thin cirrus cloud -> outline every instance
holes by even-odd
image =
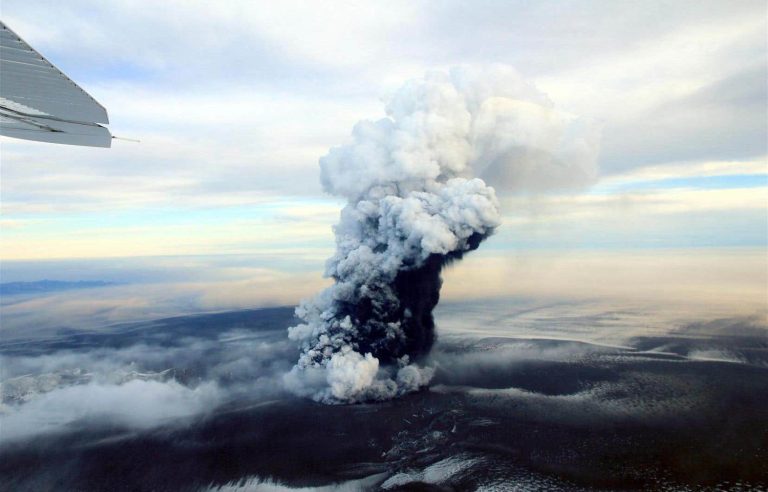
[[[511,195],[502,199],[503,225],[487,246],[498,251],[513,251],[519,248],[561,249],[599,247],[642,248],[646,247],[763,246],[768,243],[765,224],[766,175],[760,160],[741,162],[707,162],[645,168],[607,178],[587,193],[576,192],[539,195]],[[137,187],[126,194],[123,209],[93,214],[78,212],[78,208],[97,203],[100,196],[80,195],[70,214],[40,209],[33,220],[5,219],[3,253],[6,259],[161,255],[166,254],[243,254],[250,253],[294,255],[319,261],[329,253],[333,245],[331,228],[338,218],[339,204],[331,200],[273,200],[241,194],[211,195],[179,194],[176,208],[164,207],[163,188],[144,190],[145,207],[137,209],[128,206],[142,189]],[[120,195],[108,197],[115,202]]]

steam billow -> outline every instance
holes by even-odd
[[[432,312],[439,300],[442,268],[478,247],[501,222],[495,190],[473,174],[473,170],[497,164],[513,147],[519,155],[520,144],[508,135],[516,120],[530,117],[530,108],[547,104],[536,91],[522,82],[512,70],[500,68],[480,73],[463,70],[428,74],[424,79],[409,82],[392,96],[387,105],[387,117],[376,121],[360,121],[354,128],[351,143],[333,149],[320,160],[322,185],[327,192],[348,199],[335,230],[337,251],[327,263],[326,274],[334,280],[333,285],[298,307],[295,314],[304,322],[289,329],[289,337],[299,343],[301,356],[285,382],[295,393],[326,403],[348,403],[387,399],[415,390],[429,383],[433,370],[422,365],[436,338]]]

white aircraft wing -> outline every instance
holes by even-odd
[[[110,147],[112,138],[110,131],[99,123],[109,123],[106,109],[5,25],[0,20],[0,135],[44,142],[101,147]]]

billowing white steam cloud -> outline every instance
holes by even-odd
[[[361,121],[354,127],[352,143],[333,149],[320,160],[322,184],[327,192],[348,198],[336,230],[337,252],[328,262],[326,272],[336,283],[296,309],[304,323],[289,329],[289,337],[300,344],[301,356],[285,382],[296,393],[329,403],[346,403],[390,398],[428,384],[433,370],[414,365],[429,352],[435,337],[432,311],[439,297],[441,267],[478,246],[501,222],[495,190],[473,175],[486,176],[503,189],[538,188],[585,183],[593,178],[598,135],[591,126],[576,118],[553,109],[549,100],[507,67],[495,66],[483,70],[455,69],[449,73],[433,72],[404,86],[387,102],[387,117],[377,121]]]

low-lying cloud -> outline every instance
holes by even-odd
[[[119,385],[92,383],[61,388],[42,394],[20,406],[4,406],[0,421],[2,428],[0,442],[32,438],[36,435],[66,430],[75,430],[79,427],[98,429],[101,424],[124,426],[133,429],[144,429],[162,425],[178,425],[179,421],[214,409],[221,401],[221,390],[213,383],[204,383],[192,389],[173,380],[164,382],[135,379]]]

